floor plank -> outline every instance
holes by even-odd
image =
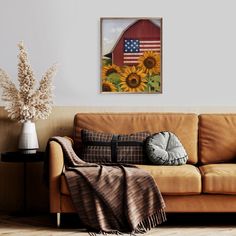
[[[146,233],[145,236],[215,236],[236,236],[236,214],[175,214],[173,215],[167,215],[168,221],[162,225]],[[77,216],[73,215],[64,215],[62,219],[63,223],[61,228],[56,228],[51,216],[46,214],[42,215],[26,216],[25,217],[12,215],[5,213],[0,213],[0,235],[35,236],[39,235],[46,236],[71,236],[75,235],[84,236],[89,236],[85,229],[81,228],[77,223]]]

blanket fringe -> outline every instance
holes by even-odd
[[[88,232],[89,236],[93,236],[106,235],[122,235],[124,234],[116,230],[113,230],[108,232],[102,231],[101,230],[98,234],[93,232]]]
[[[132,235],[139,234],[143,234],[160,224],[166,221],[166,215],[164,209],[160,209],[159,211],[140,222],[131,234]]]
[[[160,224],[166,221],[166,215],[164,209],[160,209],[159,211],[141,221],[133,231],[129,234],[128,235],[132,236],[136,236],[138,234],[143,234]],[[104,232],[106,231],[100,231],[99,234],[91,232],[88,232],[89,236],[108,235],[124,235],[124,233],[122,233],[116,230],[112,230],[114,231]],[[127,233],[125,234],[126,236],[127,234]]]

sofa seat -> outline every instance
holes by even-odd
[[[160,190],[163,195],[186,195],[201,194],[202,189],[201,184],[201,177],[200,172],[198,168],[192,165],[188,164],[185,165],[175,166],[146,165],[137,165],[138,167],[143,169],[147,171],[154,179]]]
[[[145,170],[151,174],[158,186],[160,190],[163,195],[185,195],[200,194],[202,189],[201,186],[201,176],[199,170],[195,166],[188,164],[179,166],[174,166],[140,165],[136,165],[140,168]],[[67,185],[64,174],[61,177],[61,193],[66,195],[70,195]]]
[[[221,194],[236,194],[236,164],[230,164],[226,163],[228,164],[212,164],[204,165],[200,167],[200,170],[202,174],[203,182],[203,191],[204,193]]]

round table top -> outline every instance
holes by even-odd
[[[45,152],[41,152],[39,151],[33,154],[25,154],[19,151],[14,151],[16,152],[9,152],[1,153],[1,157],[0,160],[3,162],[37,162],[44,161],[44,158]]]

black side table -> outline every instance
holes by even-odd
[[[23,187],[23,213],[27,213],[27,173],[26,169],[27,165],[27,163],[38,162],[43,162],[44,160],[44,152],[38,152],[34,154],[24,154],[20,152],[4,152],[6,153],[1,153],[1,158],[0,160],[3,162],[22,163],[24,164],[23,167],[23,174],[24,178]]]

